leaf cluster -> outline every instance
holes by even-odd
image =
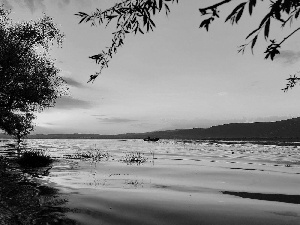
[[[4,110],[0,110],[0,129],[3,129],[7,134],[15,137],[18,141],[19,144],[21,139],[22,138],[28,135],[33,129],[33,124],[32,122],[35,117],[32,113],[18,113]]]
[[[46,107],[53,106],[57,97],[61,95],[65,92],[64,81],[59,75],[60,70],[55,67],[54,60],[50,59],[49,49],[54,42],[61,43],[63,38],[58,29],[52,21],[50,17],[45,16],[37,21],[23,22],[14,24],[8,17],[1,17],[2,21],[0,28],[0,91],[0,107],[9,110],[31,111],[42,110]]]
[[[80,18],[79,23],[91,23],[92,26],[103,25],[108,26],[112,21],[116,21],[116,30],[113,34],[111,45],[101,52],[101,53],[88,57],[94,60],[98,64],[100,64],[100,70],[93,75],[90,76],[90,81],[95,80],[102,71],[102,69],[107,68],[109,62],[113,55],[117,53],[119,47],[123,46],[126,35],[131,33],[135,34],[139,33],[143,34],[146,32],[153,31],[156,25],[152,18],[156,14],[161,12],[164,10],[167,16],[170,12],[169,3],[178,3],[178,0],[122,0],[122,1],[107,9],[106,10],[96,9],[96,11],[90,14],[83,12],[79,12],[74,14]]]
[[[178,0],[123,0],[112,7],[104,10],[98,9],[91,14],[80,12],[76,14],[80,19],[79,23],[91,23],[92,26],[105,24],[106,26],[115,20],[116,24],[116,30],[113,34],[112,44],[100,53],[89,57],[97,62],[100,66],[100,70],[91,76],[88,82],[93,81],[101,74],[103,68],[107,68],[110,60],[114,54],[116,54],[119,47],[123,46],[125,37],[129,33],[139,33],[143,34],[155,28],[155,24],[152,17],[164,9],[167,16],[170,12],[169,3],[178,3]],[[280,41],[273,39],[269,39],[271,28],[271,24],[281,24],[281,27],[285,27],[288,24],[292,25],[294,21],[298,19],[300,12],[300,0],[242,0],[237,4],[225,19],[225,22],[229,22],[233,25],[238,23],[246,12],[253,17],[254,10],[258,7],[259,2],[268,1],[271,5],[256,28],[247,35],[246,39],[247,43],[239,46],[238,52],[244,53],[245,50],[249,45],[252,53],[259,37],[261,36],[269,43],[265,51],[265,59],[269,59],[273,60],[280,53],[280,49],[283,43],[295,33],[300,30],[300,27],[293,31]],[[207,17],[201,22],[199,27],[209,31],[210,26],[216,19],[220,18],[220,8],[225,5],[233,2],[233,0],[220,0],[215,4],[199,9],[200,15]]]
[[[298,77],[295,75],[300,72],[297,72],[297,73],[293,75],[289,75],[291,76],[287,79],[288,83],[287,83],[285,88],[281,89],[285,92],[292,88],[299,82],[300,82],[300,77]]]
[[[33,119],[33,113],[54,105],[57,98],[66,93],[67,89],[65,82],[59,75],[60,70],[55,66],[54,61],[50,56],[50,52],[51,46],[55,44],[61,45],[64,36],[53,22],[51,18],[45,15],[41,19],[34,21],[27,21],[15,23],[9,18],[10,11],[6,10],[0,5],[0,121],[0,128],[19,139],[20,136],[26,136],[33,127],[31,123]]]
[[[257,28],[248,34],[246,38],[249,42],[240,46],[239,47],[238,52],[244,53],[246,47],[250,45],[252,52],[257,42],[258,37],[261,32],[265,40],[270,42],[265,51],[265,59],[269,58],[273,60],[277,54],[281,54],[279,50],[284,42],[289,38],[295,33],[300,30],[300,28],[296,29],[286,36],[283,40],[279,41],[272,39],[269,40],[270,29],[271,25],[271,21],[276,21],[280,23],[282,28],[288,24],[292,25],[293,21],[298,19],[300,12],[300,0],[269,0],[270,4],[269,11],[267,11],[265,15],[260,22]],[[248,9],[250,17],[253,13],[254,9],[257,5],[258,0],[248,0],[238,4],[226,18],[225,22],[229,21],[233,24],[237,24],[240,20],[245,10]],[[200,25],[200,28],[205,28],[208,32],[209,26],[215,18],[219,18],[219,8],[224,5],[232,1],[233,0],[225,0],[218,3],[205,8],[199,9],[200,13],[204,16],[210,15],[208,19],[204,19]],[[285,91],[290,88],[294,87],[294,85],[287,84],[287,88],[281,89]],[[294,78],[295,83],[294,84],[299,80]]]

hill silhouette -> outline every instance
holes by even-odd
[[[273,122],[266,122],[244,123],[234,123],[215,126],[206,129],[202,128],[185,129],[169,131],[161,131],[148,133],[147,135],[152,136],[156,136],[161,138],[188,139],[300,139],[300,117],[291,119]]]
[[[157,137],[161,139],[193,139],[197,140],[202,139],[241,139],[239,140],[248,139],[246,140],[252,139],[277,140],[281,139],[282,140],[286,139],[291,140],[300,140],[300,117],[291,119],[273,122],[238,123],[234,123],[215,126],[208,128],[179,129],[175,130],[158,131],[143,133],[132,133],[113,135],[85,134],[51,134],[45,135],[43,134],[29,135],[28,138],[46,139],[139,139],[147,137]],[[6,138],[9,137],[0,133],[0,138]]]

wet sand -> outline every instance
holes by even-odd
[[[58,147],[52,150],[59,160],[54,163],[49,175],[41,177],[40,181],[56,188],[60,194],[69,197],[63,206],[67,209],[64,216],[78,224],[88,225],[109,224],[161,224],[172,225],[176,224],[207,225],[235,224],[240,225],[256,224],[267,225],[300,225],[300,177],[299,148],[286,148],[242,145],[234,146],[210,146],[193,144],[161,143],[103,141],[98,144],[104,151],[108,150],[112,157],[97,161],[91,160],[68,159],[62,156],[65,150],[61,146],[63,142],[55,143]],[[125,152],[138,150],[144,152],[147,162],[140,164],[128,164],[121,160]],[[71,145],[67,149],[82,149],[90,142],[76,141]],[[44,142],[43,146],[55,146],[50,142]],[[69,155],[71,150],[67,150]],[[151,152],[155,152],[154,157]]]

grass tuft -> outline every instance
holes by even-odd
[[[86,160],[99,161],[110,158],[109,157],[109,154],[106,152],[102,152],[101,150],[95,149],[93,150],[92,150],[84,152],[78,152],[72,155],[66,155],[64,156],[68,159],[75,159]]]
[[[128,152],[130,153],[126,153],[125,157],[120,161],[122,161],[128,164],[141,164],[147,161],[147,158],[143,156],[145,155],[140,152]]]
[[[22,154],[17,160],[17,162],[20,166],[25,167],[29,167],[33,168],[40,167],[44,167],[48,166],[54,161],[49,155],[45,154],[45,152],[41,150],[26,150],[26,151],[22,153]]]

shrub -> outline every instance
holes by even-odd
[[[25,150],[27,151],[23,152],[21,156],[17,159],[17,163],[22,166],[25,167],[44,167],[48,166],[54,161],[49,155],[45,154],[45,152],[41,150]]]
[[[120,161],[122,161],[128,164],[141,164],[147,161],[147,157],[146,159],[143,154],[140,152],[128,152],[130,153],[126,153],[125,157]]]

